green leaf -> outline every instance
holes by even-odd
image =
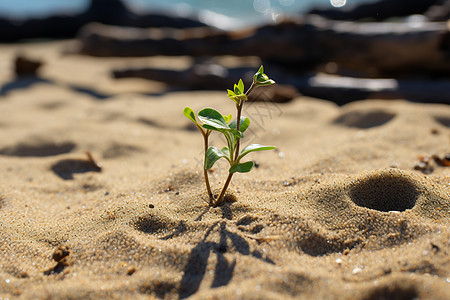
[[[229,123],[231,121],[232,117],[232,116],[230,113],[229,115],[225,116],[227,115],[223,115],[224,120],[225,118],[226,123]]]
[[[243,133],[249,127],[250,123],[250,119],[246,117],[241,116],[240,122],[240,126],[239,131]],[[237,127],[237,120],[233,120],[229,125],[230,128],[232,128],[236,129]]]
[[[242,102],[242,101],[246,101],[248,99],[246,95],[244,94],[240,94],[242,95],[237,95],[230,97],[229,98],[236,102],[238,104]]]
[[[241,103],[239,102],[240,100],[236,97],[239,97],[235,95],[233,91],[233,95],[230,96],[230,92],[228,95],[228,98],[232,100],[237,104]]]
[[[183,111],[183,114],[189,119],[196,124],[198,124],[196,120],[195,114],[193,110],[189,107],[185,107]]]
[[[243,134],[239,131],[233,128],[231,128],[227,130],[221,130],[227,141],[228,148],[230,152],[234,153],[234,152],[236,148],[237,141],[242,138],[243,138]],[[231,156],[229,155],[228,155],[229,157]]]
[[[239,95],[244,94],[244,84],[241,78],[238,83],[234,85],[234,91],[235,95]]]
[[[238,87],[241,95],[242,94],[244,93],[244,84],[241,78],[238,83]]]
[[[224,129],[219,129],[214,126],[206,125],[208,124],[204,124],[200,127],[202,127],[211,131],[212,130],[223,132]]]
[[[228,145],[229,152],[234,153],[236,145],[237,139],[236,135],[229,130],[225,130],[221,133],[223,133],[227,141],[227,145]],[[227,156],[231,158],[231,155],[229,155]],[[234,130],[236,131],[235,128]]]
[[[269,146],[257,144],[252,144],[250,145],[249,145],[243,149],[242,150],[237,160],[238,161],[246,155],[250,153],[251,152],[258,151],[271,150],[277,147],[273,146]]]
[[[254,165],[254,162],[252,161],[248,161],[248,162],[236,164],[231,167],[230,166],[229,173],[236,173],[234,172],[245,173],[249,172],[253,169]]]
[[[264,70],[263,65],[261,65],[257,73],[263,74],[264,72]]]
[[[226,121],[222,115],[217,111],[211,108],[206,108],[201,110],[198,114],[199,119],[204,123],[203,127],[207,129],[216,130],[225,129],[229,129],[229,127]]]
[[[225,156],[230,162],[231,157],[230,159],[230,152],[228,148],[229,147],[223,147],[221,151],[223,151],[221,152],[227,156]]]
[[[253,82],[258,86],[263,86],[270,85],[275,83],[275,81],[271,79],[265,74],[264,73],[264,69],[262,65],[261,66],[257,73],[256,72],[253,78]]]
[[[244,137],[244,135],[242,134],[243,133],[234,128],[230,128],[228,131],[232,133],[236,139],[240,139]]]
[[[207,170],[212,168],[216,161],[223,157],[227,158],[227,155],[216,147],[212,146],[208,148],[205,154],[205,157],[204,168],[207,169]]]
[[[271,85],[276,83],[275,81],[271,79],[267,79],[266,81],[262,81],[257,83],[258,86],[264,86]]]
[[[247,97],[244,92],[244,84],[241,78],[238,83],[239,84],[234,84],[234,91],[228,89],[228,97],[239,105],[242,101],[246,101],[247,99]]]

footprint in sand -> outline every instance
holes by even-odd
[[[75,143],[68,141],[63,142],[45,141],[31,141],[29,142],[21,143],[11,146],[5,147],[0,149],[0,155],[8,156],[29,157],[42,157],[51,156],[68,153],[72,151],[76,147]]]

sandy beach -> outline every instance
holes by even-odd
[[[94,58],[69,53],[74,41],[63,41],[0,45],[0,52],[0,221],[0,299],[368,299],[450,299],[450,169],[431,156],[442,158],[450,152],[450,109],[448,105],[415,103],[402,99],[357,101],[340,107],[329,101],[299,96],[287,104],[268,101],[247,103],[242,113],[251,119],[251,128],[242,142],[277,146],[276,150],[249,154],[258,166],[251,173],[234,175],[228,194],[230,201],[219,207],[209,207],[202,172],[203,148],[201,135],[182,114],[183,108],[190,105],[196,112],[205,107],[213,107],[225,114],[235,114],[233,102],[228,99],[225,91],[170,91],[161,83],[139,79],[112,79],[110,73],[116,67],[143,65],[181,69],[191,64],[189,57],[115,58]],[[44,61],[38,77],[15,79],[12,67],[17,52]],[[227,167],[221,160],[209,174],[213,189],[218,191],[227,176]],[[428,169],[418,170],[414,165],[429,157]],[[219,146],[224,142],[218,135],[213,135],[210,144]]]

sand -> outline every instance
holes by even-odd
[[[214,107],[223,113],[234,113],[234,107],[225,92],[183,91],[166,92],[163,84],[136,79],[114,80],[108,75],[111,69],[128,65],[169,66],[180,69],[190,64],[189,58],[97,59],[62,53],[73,45],[71,41],[0,46],[1,87],[0,108],[0,299],[175,299],[179,298],[206,299],[450,299],[449,221],[450,213],[450,168],[441,166],[431,160],[433,171],[427,174],[413,168],[421,156],[449,154],[450,132],[450,107],[443,105],[412,103],[405,100],[364,100],[339,107],[330,102],[300,96],[290,103],[281,104],[270,102],[249,103],[243,110],[252,123],[243,143],[258,143],[278,146],[276,150],[249,154],[258,167],[250,173],[234,175],[228,197],[236,201],[220,207],[209,207],[202,175],[202,137],[182,114],[183,107],[189,105],[196,111],[204,107]],[[17,50],[45,61],[39,78],[15,80],[10,68]],[[209,175],[213,188],[218,191],[226,177],[227,167],[221,160]],[[211,143],[220,147],[224,141],[213,135]]]

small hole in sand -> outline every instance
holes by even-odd
[[[137,217],[136,219],[132,221],[132,225],[134,225],[134,228],[142,232],[149,234],[161,234],[170,233],[167,237],[160,237],[163,239],[169,239],[168,237],[172,237],[181,233],[187,230],[186,225],[184,221],[179,221],[178,224],[174,221],[170,219],[163,216],[157,215],[146,214]]]
[[[369,176],[356,181],[351,188],[350,195],[352,201],[359,206],[385,212],[392,211],[402,211],[413,208],[416,203],[419,193],[416,185],[406,175],[391,173],[388,171]]]

